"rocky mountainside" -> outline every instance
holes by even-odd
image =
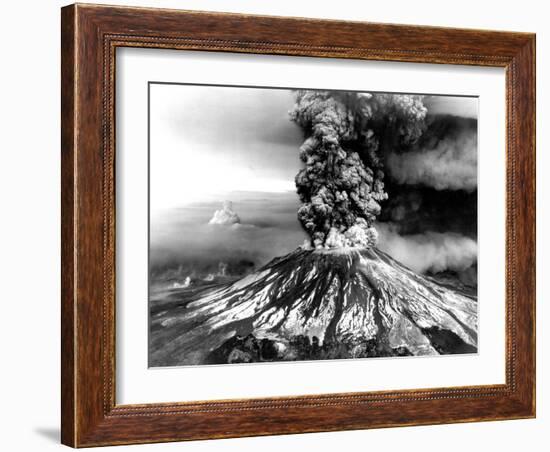
[[[477,300],[471,294],[439,283],[434,279],[418,275],[376,248],[364,249],[348,248],[332,250],[311,250],[299,249],[283,257],[275,259],[259,270],[233,282],[203,286],[171,289],[151,301],[150,347],[149,366],[167,366],[266,361],[377,357],[382,356],[427,355],[454,353],[475,353],[477,349]]]

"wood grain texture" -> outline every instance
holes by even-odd
[[[532,34],[227,14],[77,4],[62,8],[62,410],[62,443],[75,447],[307,432],[534,417],[535,409],[535,38]],[[115,402],[115,145],[114,98],[115,50],[122,46],[290,55],[506,67],[507,142],[506,295],[506,381],[503,385],[220,401],[119,406]]]

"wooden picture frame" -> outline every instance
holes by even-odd
[[[528,418],[535,417],[535,34],[352,22],[75,4],[62,8],[62,356],[61,376],[62,394],[62,443],[78,447],[358,429],[398,426]],[[506,71],[506,384],[499,385],[232,400],[134,405],[115,404],[115,104],[115,51],[119,46],[301,56],[503,67]]]

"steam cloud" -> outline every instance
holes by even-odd
[[[452,270],[458,272],[468,269],[477,262],[477,242],[471,238],[454,232],[445,233],[429,231],[423,233],[408,235],[399,235],[394,225],[390,224],[378,223],[377,228],[380,234],[379,248],[386,252],[399,261],[413,270],[419,273],[431,272],[435,273],[446,270]]]
[[[422,138],[409,152],[403,153],[390,152],[387,157],[386,164],[389,173],[399,184],[421,184],[440,190],[444,189],[473,191],[477,189],[477,137],[476,120],[444,116],[436,119],[431,123]]]
[[[417,142],[424,132],[427,109],[423,105],[421,96],[339,92],[297,91],[295,108],[291,111],[291,117],[302,129],[306,138],[300,150],[300,157],[306,166],[297,174],[295,181],[302,205],[298,212],[298,219],[311,238],[314,248],[369,247],[376,244],[377,234],[373,224],[381,209],[380,203],[388,197],[384,189],[381,154],[406,149]]]
[[[222,209],[216,210],[212,218],[210,219],[209,224],[214,225],[234,225],[242,223],[239,217],[233,210],[233,205],[231,201],[225,200],[222,205]]]

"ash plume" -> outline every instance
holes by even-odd
[[[387,198],[384,187],[381,155],[391,151],[401,151],[415,144],[424,132],[427,110],[423,105],[421,96],[322,91],[297,91],[295,107],[291,112],[291,117],[302,129],[306,138],[300,150],[300,157],[305,166],[295,178],[298,194],[302,203],[298,213],[298,219],[311,238],[311,245],[316,248],[361,247],[369,248],[377,243],[377,233],[373,225],[381,210],[380,203]]]

